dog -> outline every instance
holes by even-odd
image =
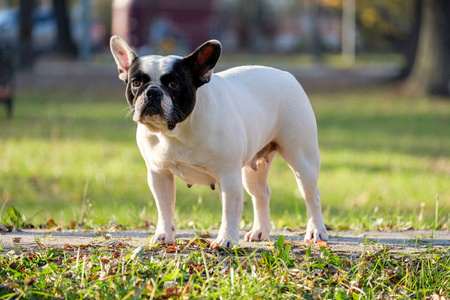
[[[269,239],[270,233],[270,214],[269,203],[271,192],[267,182],[268,171],[277,152],[284,159],[293,171],[300,191],[306,203],[308,222],[304,239],[317,241],[328,239],[322,215],[319,190],[317,185],[321,163],[319,149],[315,116],[308,98],[300,84],[290,73],[272,68],[259,66],[243,66],[212,74],[223,48],[218,40],[207,41],[187,56],[138,56],[122,38],[114,35],[110,41],[111,52],[118,67],[119,78],[126,83],[126,96],[133,119],[137,124],[137,143],[148,170],[148,184],[155,199],[158,212],[158,220],[155,232],[150,243],[173,244],[175,232],[174,216],[175,196],[175,176],[179,177],[190,187],[194,184],[210,186],[214,190],[217,185],[222,205],[222,220],[217,239],[211,244],[211,248],[232,247],[239,243],[239,224],[243,207],[243,187],[251,195],[254,208],[254,220],[252,229],[245,235],[245,241],[257,241]]]

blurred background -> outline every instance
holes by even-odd
[[[309,95],[317,116],[323,160],[321,183],[327,222],[349,227],[353,223],[345,217],[350,214],[356,218],[368,211],[371,219],[364,223],[367,228],[395,223],[402,227],[420,227],[425,218],[437,228],[446,227],[449,219],[450,139],[450,0],[105,0],[0,0],[0,200],[3,204],[0,214],[5,224],[14,213],[11,206],[22,212],[21,219],[39,223],[54,217],[67,225],[72,218],[79,224],[119,221],[131,223],[138,219],[155,222],[155,208],[145,181],[145,166],[135,146],[133,121],[124,118],[127,113],[123,84],[117,77],[117,71],[109,49],[110,35],[120,35],[140,54],[187,54],[209,38],[221,40],[224,50],[215,71],[246,64],[268,65],[288,71],[296,76]],[[282,198],[287,205],[282,209],[274,205],[275,227],[306,223],[306,215],[289,169],[275,163],[272,184],[279,188],[274,197]],[[204,209],[214,222],[220,214],[218,195],[201,188],[194,188],[190,193],[181,191],[180,222],[189,223],[193,210]],[[381,217],[376,214],[393,207],[397,216]],[[247,197],[244,218],[251,219],[251,202]],[[214,204],[204,204],[209,197]]]
[[[223,45],[224,57],[222,67],[226,68],[234,64],[276,62],[284,68],[315,67],[306,74],[312,77],[323,75],[324,68],[345,69],[370,66],[345,82],[329,82],[332,86],[364,80],[360,75],[367,75],[369,82],[385,78],[400,80],[408,78],[407,88],[421,94],[449,95],[449,29],[449,3],[444,0],[406,0],[402,1],[376,0],[250,0],[246,1],[232,0],[113,0],[2,0],[0,7],[0,45],[2,56],[3,68],[10,70],[31,70],[43,68],[41,61],[45,62],[59,60],[88,62],[92,64],[110,61],[108,43],[110,36],[116,34],[121,36],[141,54],[176,54],[185,55],[210,38],[219,39]]]

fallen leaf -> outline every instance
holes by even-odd
[[[188,245],[191,244],[196,244],[200,246],[200,247],[209,248],[211,244],[211,242],[210,241],[205,239],[206,238],[200,238],[194,237],[189,241]],[[217,245],[218,246],[210,249],[215,249],[219,246]]]
[[[0,224],[0,232],[11,232],[13,228],[13,227],[8,225]]]
[[[64,250],[70,250],[74,248],[70,245],[68,243],[67,245],[66,243],[63,247]]]
[[[70,223],[69,221],[68,228],[73,229],[77,226],[77,225],[76,221],[71,221]]]
[[[32,251],[31,250],[28,254],[28,258],[31,260],[33,260],[39,258],[39,255]]]
[[[53,219],[49,219],[51,220],[48,220],[46,224],[49,228],[57,226],[56,225],[56,224]]]
[[[24,282],[26,286],[30,286],[34,285],[34,284],[36,281],[36,279],[31,277],[29,277],[25,279]]]
[[[323,247],[327,248],[328,246],[327,242],[325,241],[317,241],[316,244],[316,246]]]
[[[166,248],[165,251],[167,253],[172,253],[177,252],[177,251],[176,247],[170,246]]]
[[[10,268],[15,270],[19,267],[20,263],[16,261],[12,262],[9,266]]]
[[[162,299],[177,298],[181,297],[181,294],[175,286],[170,286],[166,288],[166,289],[161,297]]]

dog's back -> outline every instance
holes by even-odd
[[[199,110],[205,104],[209,113],[216,113],[222,124],[227,123],[228,131],[222,134],[235,134],[235,136],[246,136],[248,140],[245,144],[255,148],[245,150],[249,155],[246,160],[251,159],[250,154],[255,153],[271,142],[296,144],[300,147],[311,146],[315,149],[304,150],[318,153],[316,120],[309,100],[303,89],[294,76],[290,73],[273,68],[260,66],[245,66],[234,68],[215,74],[207,85],[201,87],[197,92],[201,94],[200,99],[208,99],[207,103],[197,103]]]

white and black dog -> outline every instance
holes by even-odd
[[[270,214],[269,203],[271,192],[267,182],[268,172],[275,154],[279,153],[293,170],[301,193],[306,202],[308,221],[305,240],[328,240],[321,211],[320,194],[317,185],[320,167],[320,157],[318,145],[316,121],[311,105],[302,87],[290,73],[271,68],[258,66],[246,66],[234,68],[213,75],[213,70],[221,54],[221,44],[215,40],[208,41],[186,57],[153,55],[139,57],[119,36],[113,36],[110,41],[111,51],[118,66],[119,78],[126,83],[126,97],[132,112],[132,118],[137,124],[137,143],[148,168],[148,183],[156,201],[158,212],[158,221],[155,234],[151,240],[152,244],[162,242],[169,244],[174,241],[175,174],[190,186],[194,184],[206,185],[214,189],[217,184],[222,204],[222,221],[217,239],[211,244],[212,249],[218,246],[229,247],[239,243],[239,226],[243,205],[243,185],[252,198],[254,209],[254,221],[252,230],[245,235],[245,241],[256,241],[268,239],[270,234]]]

